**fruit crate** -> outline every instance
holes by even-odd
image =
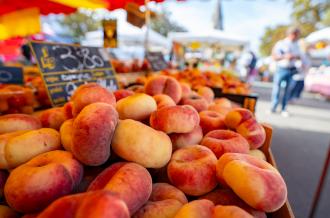
[[[271,145],[272,135],[273,131],[272,127],[268,124],[262,124],[265,130],[266,134],[266,138],[265,142],[261,148],[259,149],[263,151],[267,159],[267,161],[275,167],[277,168],[275,160],[270,147]],[[288,199],[287,199],[284,205],[278,210],[272,213],[267,214],[267,217],[270,218],[293,218],[295,217],[292,210],[290,205]]]
[[[219,98],[222,97],[228,98],[230,100],[239,104],[243,107],[247,109],[248,109],[254,113],[255,111],[256,104],[258,99],[258,94],[256,93],[246,94],[248,95],[239,94],[223,93],[221,88],[212,88],[215,94],[215,97]]]

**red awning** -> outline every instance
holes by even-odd
[[[126,4],[129,3],[135,3],[139,5],[143,5],[145,4],[145,0],[104,0],[107,1],[109,5],[108,9],[111,10],[113,10],[121,8],[125,8]],[[162,2],[165,0],[149,0],[151,1],[158,2]]]

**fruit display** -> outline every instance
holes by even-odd
[[[17,114],[0,116],[0,201],[0,217],[47,218],[182,218],[236,218],[264,217],[279,210],[287,201],[287,187],[279,171],[265,160],[267,155],[261,149],[266,140],[266,131],[249,110],[237,107],[227,99],[216,99],[211,89],[207,87],[198,87],[195,92],[172,77],[161,75],[157,75],[150,78],[137,92],[123,89],[112,92],[94,83],[82,85],[75,92],[70,101],[61,107],[53,108],[30,115]]]
[[[146,59],[142,60],[137,59],[133,59],[129,61],[124,61],[117,59],[112,59],[111,61],[112,65],[117,73],[125,73],[138,72],[147,71],[151,70],[151,69],[150,65]]]

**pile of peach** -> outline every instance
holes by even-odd
[[[258,123],[252,113],[242,108],[232,108],[232,103],[226,99],[215,99],[212,90],[204,86],[195,91],[168,76],[156,76],[149,79],[144,87],[139,87],[139,94],[129,90],[119,90],[112,93],[96,84],[87,84],[78,88],[68,103],[60,108],[55,108],[32,115],[15,114],[0,116],[0,198],[3,203],[0,207],[0,217],[49,218],[195,218],[231,218],[266,217],[266,213],[277,211],[285,202],[287,197],[286,185],[278,170],[265,161],[265,155],[258,149],[265,142],[265,132],[262,125]]]
[[[219,74],[211,72],[203,72],[196,70],[187,69],[185,70],[176,72],[176,73],[165,71],[162,73],[165,75],[171,76],[178,80],[178,81],[190,84],[192,87],[205,86],[217,88],[222,88],[222,93],[241,94],[249,94],[250,90],[248,84],[240,81],[238,77],[237,77],[231,73],[224,71]]]

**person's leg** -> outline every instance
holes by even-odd
[[[286,111],[287,102],[289,98],[289,87],[292,81],[292,76],[293,76],[290,70],[286,70],[285,75],[284,74],[283,79],[286,83],[286,85],[284,91],[282,102],[282,111]]]
[[[281,83],[283,79],[283,75],[284,73],[283,69],[280,68],[275,72],[274,77],[273,84],[272,95],[272,99],[271,108],[272,112],[275,112],[277,107],[279,103],[280,92],[281,88]]]
[[[297,82],[296,80],[292,79],[289,85],[288,90],[288,101],[293,100],[295,97],[296,99],[297,87]]]
[[[298,82],[298,86],[296,94],[296,98],[300,98],[301,96],[301,94],[304,88],[304,80],[299,80]]]

